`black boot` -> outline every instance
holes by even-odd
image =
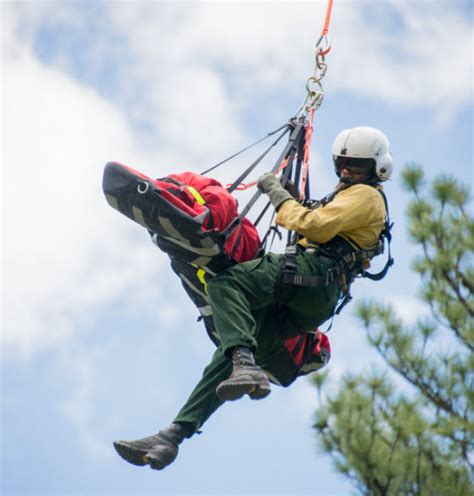
[[[222,399],[228,401],[236,400],[247,394],[253,399],[260,399],[264,398],[270,394],[270,384],[266,375],[255,363],[253,355],[250,349],[245,347],[237,347],[232,350],[233,370],[231,376],[226,380],[220,383],[216,390],[216,394]]]
[[[179,445],[186,437],[190,437],[192,433],[192,429],[185,424],[173,423],[168,427],[160,430],[157,434],[133,441],[117,441],[113,443],[117,452],[123,459],[132,464],[142,466],[149,464],[151,468],[159,470],[164,468],[173,462],[178,455]]]

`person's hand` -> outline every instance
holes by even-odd
[[[257,186],[263,193],[267,193],[268,189],[269,190],[276,185],[281,186],[280,180],[276,177],[274,173],[270,172],[267,172],[260,177],[257,182]]]
[[[257,183],[257,187],[268,196],[271,202],[275,209],[278,209],[281,204],[285,201],[289,199],[293,199],[290,193],[284,189],[281,185],[280,181],[273,173],[269,172],[270,173],[266,173],[260,177]]]

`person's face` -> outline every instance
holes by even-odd
[[[353,183],[360,183],[364,181],[368,178],[367,170],[364,168],[350,167],[343,166],[340,170],[340,179],[346,179]]]

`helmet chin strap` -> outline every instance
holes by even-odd
[[[367,176],[363,179],[358,181],[354,181],[354,180],[348,177],[339,177],[339,183],[347,186],[351,186],[357,184],[367,184],[372,185],[377,183],[370,176]]]
[[[351,185],[356,184],[348,177],[340,177],[340,183],[347,185]]]

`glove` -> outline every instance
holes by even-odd
[[[257,187],[264,193],[268,196],[271,203],[277,211],[282,203],[289,199],[293,199],[292,195],[282,187],[280,181],[273,173],[269,172],[260,177],[257,183]]]

